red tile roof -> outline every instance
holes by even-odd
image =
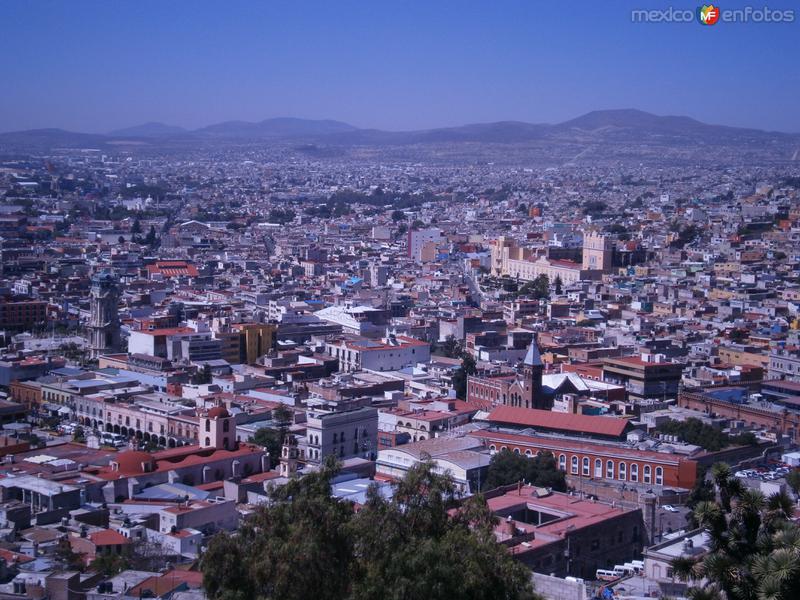
[[[491,423],[514,425],[529,427],[615,437],[621,437],[628,426],[628,420],[612,417],[604,417],[554,412],[545,410],[521,408],[506,406],[499,406],[490,413],[488,419]]]
[[[130,543],[130,540],[118,532],[110,529],[104,530],[89,534],[89,539],[97,546],[122,545]]]

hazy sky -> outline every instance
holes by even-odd
[[[633,107],[660,114],[685,114],[707,122],[800,132],[800,5],[787,0],[768,0],[769,9],[796,7],[798,20],[791,24],[632,24],[631,9],[670,6],[664,2],[500,0],[324,0],[250,1],[150,0],[0,0],[0,131],[56,126],[79,131],[101,132],[153,120],[193,128],[225,120],[257,120],[279,116],[339,119],[358,126],[400,130],[499,120],[558,122],[595,109]],[[694,10],[699,3],[674,0],[674,7]],[[734,8],[745,3],[726,0],[722,8]]]

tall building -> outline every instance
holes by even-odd
[[[597,270],[606,271],[612,269],[613,259],[613,240],[606,236],[595,232],[587,232],[584,236],[583,244],[582,263],[582,268],[586,270]]]
[[[232,325],[231,330],[239,332],[240,338],[240,362],[247,364],[255,364],[260,357],[270,352],[275,344],[277,325],[272,323],[240,323]]]
[[[408,256],[417,262],[429,262],[435,259],[436,253],[436,246],[443,241],[440,228],[428,228],[427,229],[409,230],[408,235],[407,248]]]
[[[118,313],[118,305],[120,294],[118,284],[114,275],[108,271],[103,271],[93,276],[90,294],[90,317],[88,325],[91,351],[91,356],[95,358],[102,354],[118,351],[120,344],[120,325]]]

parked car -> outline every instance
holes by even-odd
[[[672,513],[676,513],[680,511],[672,505],[663,505],[662,508],[668,512]]]

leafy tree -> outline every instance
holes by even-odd
[[[505,449],[494,455],[491,460],[483,489],[490,490],[502,486],[524,481],[536,486],[549,487],[557,491],[566,491],[565,473],[558,469],[556,461],[551,452],[545,452],[531,458],[515,453]]]
[[[311,473],[270,492],[270,502],[257,508],[236,534],[220,533],[212,539],[201,563],[206,592],[211,600],[287,599],[352,600],[391,600],[471,598],[478,600],[535,600],[528,569],[519,563],[493,537],[495,519],[482,497],[472,497],[453,518],[448,511],[456,507],[455,488],[450,477],[436,474],[432,462],[415,465],[396,486],[393,498],[386,499],[372,486],[362,509],[356,514],[351,503],[331,498],[330,483],[338,468],[330,460],[317,472]]]
[[[545,274],[541,274],[532,281],[527,282],[520,290],[520,295],[531,295],[535,298],[540,299],[545,299],[549,297],[550,293],[550,286],[549,277]]]
[[[435,474],[433,462],[417,464],[397,486],[395,496],[388,501],[371,489],[366,505],[353,519],[356,557],[351,598],[355,600],[407,599],[424,598],[439,600],[455,598],[486,599],[536,599],[530,581],[530,572],[510,556],[505,548],[498,544],[493,535],[495,519],[482,496],[476,496],[467,501],[455,518],[448,517],[448,509],[454,506],[454,487],[449,477]]]
[[[83,571],[85,568],[84,555],[74,551],[66,538],[59,541],[54,553],[54,557],[66,570],[72,570]]]
[[[104,551],[99,553],[91,563],[90,568],[95,571],[102,573],[106,577],[111,577],[119,573],[124,570],[131,568],[131,561],[127,552],[120,554],[108,551]]]
[[[81,443],[85,442],[85,433],[83,427],[77,426],[73,433],[73,441]]]
[[[285,425],[291,423],[293,416],[293,412],[289,408],[284,405],[280,405],[272,411],[272,419],[280,424]]]
[[[156,235],[155,227],[152,224],[150,228],[147,235],[144,240],[144,244],[152,248],[156,248],[158,239]]]
[[[584,214],[589,215],[595,216],[601,214],[607,210],[607,206],[604,202],[600,201],[586,201],[583,206],[583,210]]]
[[[403,220],[407,218],[404,212],[400,210],[394,210],[391,215],[392,221],[397,222]]]
[[[131,228],[131,232],[132,234],[137,235],[141,233],[142,232],[141,223],[139,218],[136,218],[133,223]]]
[[[295,219],[296,213],[291,209],[287,208],[287,209],[274,208],[270,210],[268,220],[273,223],[285,224],[290,222]]]
[[[792,490],[796,495],[800,495],[800,470],[794,469],[787,474],[786,479],[787,483]]]
[[[476,362],[474,358],[471,354],[464,354],[462,358],[462,363],[458,370],[453,374],[452,381],[458,399],[466,399],[467,385],[467,379],[469,375],[474,375],[477,371]]]
[[[196,371],[192,378],[192,383],[196,385],[201,385],[210,384],[213,379],[211,368],[209,364],[204,364],[201,370]]]
[[[555,279],[554,286],[556,295],[561,295],[563,290],[563,281],[560,275],[557,275]]]
[[[226,533],[217,534],[211,541],[201,564],[206,592],[212,600],[245,600],[253,598],[292,600],[346,598],[350,584],[350,570],[353,553],[351,536],[348,525],[353,514],[353,505],[334,499],[330,493],[331,480],[338,470],[329,460],[319,471],[292,480],[271,492],[269,506],[259,508],[240,528],[236,537]]]
[[[272,467],[278,463],[286,430],[282,428],[277,429],[264,427],[258,429],[252,439],[253,443],[266,448],[269,455]]]
[[[461,358],[464,353],[463,341],[458,339],[453,334],[447,336],[441,347],[442,355],[449,358]]]
[[[662,433],[679,436],[685,442],[699,446],[709,451],[717,451],[734,444],[743,445],[754,445],[758,443],[754,435],[748,432],[737,436],[731,436],[725,433],[718,428],[706,424],[696,418],[689,418],[684,421],[668,421],[659,426],[657,430]]]

